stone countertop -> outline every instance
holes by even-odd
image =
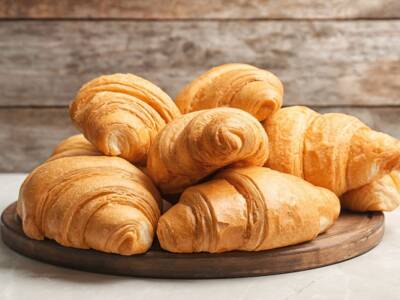
[[[322,268],[286,274],[260,277],[231,279],[197,280],[174,280],[137,278],[113,276],[82,272],[45,264],[19,255],[0,243],[0,299],[6,300],[65,299],[110,299],[114,300],[125,299],[163,299],[184,300],[207,299],[274,299],[364,299],[400,299],[400,210],[386,214],[384,238],[378,246],[366,254],[344,262]],[[0,174],[0,210],[17,199],[19,186],[24,178],[25,174]]]

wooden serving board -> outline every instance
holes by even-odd
[[[13,203],[3,211],[1,231],[3,242],[11,248],[21,254],[31,258],[52,264],[91,272],[146,277],[169,278],[219,278],[256,276],[290,272],[315,268],[343,261],[364,253],[376,246],[382,239],[384,232],[384,215],[380,213],[357,213],[343,212],[333,227],[313,241],[293,246],[261,252],[231,252],[219,254],[174,254],[161,250],[156,241],[148,253],[132,256],[123,256],[112,254],[108,254],[92,250],[85,250],[63,247],[50,240],[39,241],[30,239],[23,233],[20,220],[16,214],[16,204]]]

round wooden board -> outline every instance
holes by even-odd
[[[293,246],[261,252],[231,252],[220,254],[174,254],[161,250],[157,244],[153,245],[152,249],[145,254],[132,256],[123,256],[112,254],[108,254],[92,250],[85,250],[63,247],[50,240],[39,241],[30,239],[23,233],[20,220],[16,214],[16,204],[14,203],[5,209],[2,215],[2,225],[1,229],[3,242],[14,250],[31,258],[56,265],[92,272],[143,277],[170,278],[219,278],[257,276],[297,271],[319,267],[343,261],[364,253],[376,246],[382,239],[384,232],[384,215],[380,213],[367,213],[363,214],[343,212],[333,227],[313,241]]]

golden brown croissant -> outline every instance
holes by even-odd
[[[266,119],[270,115],[277,111],[282,106],[283,86],[280,80],[273,74],[265,70],[259,69],[253,66],[245,64],[226,64],[213,68],[200,76],[183,88],[176,98],[176,102],[182,113],[186,113],[199,110],[223,106],[228,106],[242,109],[248,112],[261,121]]]
[[[216,179],[186,189],[181,196],[179,203],[172,207],[160,218],[157,230],[157,234],[161,247],[166,250],[179,253],[204,252],[216,253],[234,250],[255,251],[264,250],[291,245],[314,239],[319,234],[327,230],[333,223],[340,213],[340,201],[334,193],[326,189],[314,186],[300,178],[261,167],[227,168],[217,175]]]
[[[301,177],[315,185],[327,188],[333,191],[340,196],[347,191],[358,188],[375,180],[392,171],[400,159],[400,141],[385,134],[371,130],[366,125],[356,118],[348,115],[337,113],[320,114],[306,107],[296,106],[281,109],[264,123],[264,127],[268,134],[270,141],[270,155],[266,165],[273,169]]]
[[[185,188],[197,182],[218,169],[228,165],[245,166],[251,165],[262,166],[268,157],[268,138],[260,123],[254,117],[242,110],[231,108],[215,108],[186,114],[168,124],[160,133],[151,147],[148,155],[147,172],[164,194],[172,194],[180,192]]]
[[[352,190],[342,195],[341,202],[343,207],[354,211],[391,211],[397,208],[400,204],[400,171],[396,170],[378,180],[354,190]]]
[[[21,187],[18,202],[17,211],[22,220],[23,228],[26,235],[33,239],[42,240],[44,237],[55,240],[62,245],[77,248],[91,248],[101,251],[128,255],[146,252],[151,245],[159,216],[161,200],[157,191],[150,179],[130,163],[122,158],[101,156],[79,156],[60,158],[45,162],[34,170],[25,180]]]
[[[99,156],[104,155],[96,149],[82,134],[77,134],[79,135],[74,135],[60,142],[53,151],[52,155],[50,156],[48,160],[52,160],[64,157],[77,156]]]
[[[99,77],[85,84],[79,91],[70,107],[70,115],[77,128],[82,131],[86,138],[101,151],[107,155],[122,157],[132,162],[141,164],[145,163],[148,150],[156,134],[169,122],[181,114],[172,99],[159,88],[150,82],[132,74],[113,74]]]

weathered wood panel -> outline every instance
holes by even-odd
[[[21,108],[4,108],[0,110],[0,147],[2,151],[0,158],[0,172],[7,172],[28,171],[47,158],[54,146],[62,139],[77,132],[71,124],[66,108],[45,108],[41,109]],[[400,107],[394,108],[390,107],[386,108],[363,108],[338,107],[334,108],[317,108],[317,110],[325,112],[332,111],[340,111],[358,116],[358,117],[375,129],[386,132],[400,138]]]
[[[2,0],[0,4],[0,18],[107,18],[164,19],[181,19],[192,18],[196,19],[211,18],[225,19],[230,18],[243,18],[247,19],[258,18],[288,18],[298,19],[311,18],[315,19],[338,18],[395,18],[400,16],[400,3],[396,0],[333,0],[329,1],[323,0],[250,0],[246,1],[240,0],[177,0],[173,1],[157,0],[148,0],[144,1],[138,0],[66,0],[62,1],[46,0]]]
[[[101,74],[120,72],[132,72],[154,81],[172,96],[186,83],[203,71],[215,65],[228,62],[246,62],[271,70],[283,79],[286,89],[285,104],[332,105],[400,105],[400,21],[350,21],[346,22],[328,21],[231,21],[175,22],[105,21],[101,22],[79,21],[10,21],[0,27],[0,106],[47,105],[51,106],[66,105],[82,83]]]
[[[2,153],[0,157],[0,172],[7,172],[28,171],[44,160],[50,155],[53,148],[58,142],[64,138],[77,132],[71,123],[66,108],[48,109],[0,109],[0,146],[2,149]]]

